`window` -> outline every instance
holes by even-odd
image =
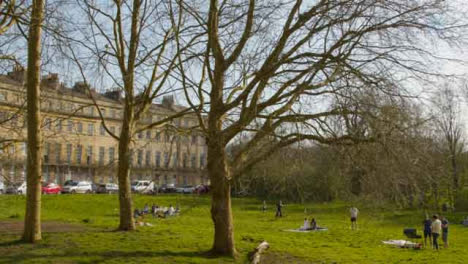
[[[115,134],[116,130],[114,126],[111,126],[109,129],[111,133]]]
[[[161,138],[161,132],[157,131],[156,134],[155,138],[157,142],[159,142]]]
[[[143,150],[138,150],[137,155],[137,162],[138,166],[141,166],[142,165],[143,155]]]
[[[146,153],[145,162],[146,160],[146,166],[150,166],[151,164],[151,151],[147,150]]]
[[[169,167],[169,154],[168,152],[164,152],[164,167],[167,168]]]
[[[77,131],[78,133],[82,133],[83,131],[83,124],[80,122],[78,122],[77,125]]]
[[[197,155],[193,154],[191,156],[191,168],[195,169],[196,167],[196,156]]]
[[[22,142],[21,145],[21,154],[26,157],[27,151],[27,144],[26,142]]]
[[[183,162],[182,160],[183,164],[183,168],[187,168],[188,161],[188,157],[187,153],[184,153],[183,156]]]
[[[114,147],[110,147],[109,150],[109,163],[113,163],[114,161],[115,152],[115,148]]]
[[[106,117],[106,109],[102,108],[101,111],[103,117]]]
[[[92,107],[89,107],[88,112],[90,116],[94,116],[94,106],[90,106]]]
[[[151,130],[147,130],[146,133],[146,137],[147,139],[151,139]]]
[[[192,144],[197,144],[197,135],[192,135],[191,140]]]
[[[44,150],[44,162],[45,164],[49,163],[50,151],[50,143],[45,143]]]
[[[55,146],[56,162],[58,164],[62,163],[61,162],[61,144],[57,143]]]
[[[203,168],[205,167],[205,161],[206,157],[205,153],[201,153],[200,156],[200,167]]]
[[[93,150],[93,146],[88,146],[87,151],[86,157],[87,156],[86,162],[87,160],[87,165],[91,165],[92,164]]]
[[[70,164],[71,162],[72,146],[72,144],[67,144],[67,163]]]
[[[88,134],[89,136],[93,136],[94,132],[94,124],[90,123],[92,124],[88,124]]]
[[[6,101],[7,99],[7,92],[0,92],[0,101]]]
[[[161,163],[161,152],[157,151],[156,154],[156,159],[155,161],[156,167],[160,167]]]
[[[170,134],[168,133],[170,132],[166,132],[165,135],[165,142],[170,142],[171,138]]]
[[[110,112],[110,114],[112,118],[116,118],[116,110],[115,109],[111,109]]]
[[[46,118],[45,121],[45,129],[50,130],[51,130],[51,119],[50,118]]]
[[[61,132],[62,130],[62,120],[60,119],[58,120],[57,121],[56,128],[58,132]]]
[[[105,130],[104,126],[101,122],[100,129],[100,135],[103,136],[104,136],[106,131]]]
[[[176,168],[178,167],[178,154],[176,151],[173,155],[173,167]]]
[[[73,123],[70,119],[68,122],[67,128],[68,132],[72,132],[73,130]]]
[[[131,148],[129,157],[130,161],[130,163],[133,167],[134,161],[134,150],[132,149]]]
[[[185,127],[189,127],[190,122],[188,121],[190,120],[186,119],[184,121],[184,125]]]
[[[143,138],[143,133],[141,132],[138,133],[138,138],[141,139]]]
[[[77,164],[81,164],[82,152],[82,145],[77,145],[76,150],[76,162]]]
[[[103,146],[99,147],[99,165],[103,165],[104,164],[105,148],[106,147],[101,147]]]

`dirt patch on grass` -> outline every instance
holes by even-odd
[[[84,231],[90,229],[85,226],[77,224],[75,224],[53,221],[46,221],[41,224],[42,232],[50,233],[63,232],[79,232]],[[23,232],[24,222],[22,221],[0,221],[0,233],[7,234],[15,234]]]
[[[306,264],[312,264],[317,262],[314,262],[308,261],[298,257],[291,255],[286,252],[281,252],[267,251],[266,253],[261,256],[261,260],[260,263],[265,264],[281,264],[285,263]]]

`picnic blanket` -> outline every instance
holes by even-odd
[[[421,245],[422,244],[409,241],[403,240],[389,240],[385,241],[382,241],[382,243],[393,246],[403,248],[412,248],[417,249],[421,248]]]
[[[320,227],[322,228],[312,230],[310,229],[300,229],[302,228],[296,229],[288,229],[282,230],[288,232],[293,232],[306,233],[318,231],[328,231],[328,229],[326,228]]]

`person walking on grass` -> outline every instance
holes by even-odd
[[[351,205],[350,212],[351,228],[352,230],[357,229],[357,220],[359,211],[356,207],[352,206]]]
[[[423,222],[424,244],[425,247],[427,247],[427,238],[429,238],[429,242],[432,249],[432,233],[431,228],[432,222],[426,214],[426,218]]]
[[[448,229],[449,223],[445,216],[443,217],[442,218],[441,224],[442,230],[442,240],[444,243],[444,248],[447,248],[448,246]]]
[[[276,205],[276,212],[275,217],[282,217],[282,210],[283,204],[281,200],[279,200],[279,201]]]
[[[432,235],[433,241],[433,248],[437,250],[439,249],[438,240],[439,237],[441,233],[442,225],[441,221],[439,220],[437,215],[433,215],[433,220],[431,226]]]
[[[266,212],[267,208],[266,202],[267,201],[263,200],[262,211],[264,214]]]

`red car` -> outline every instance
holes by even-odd
[[[62,189],[61,186],[58,185],[54,183],[43,183],[42,186],[42,194],[60,194]]]

